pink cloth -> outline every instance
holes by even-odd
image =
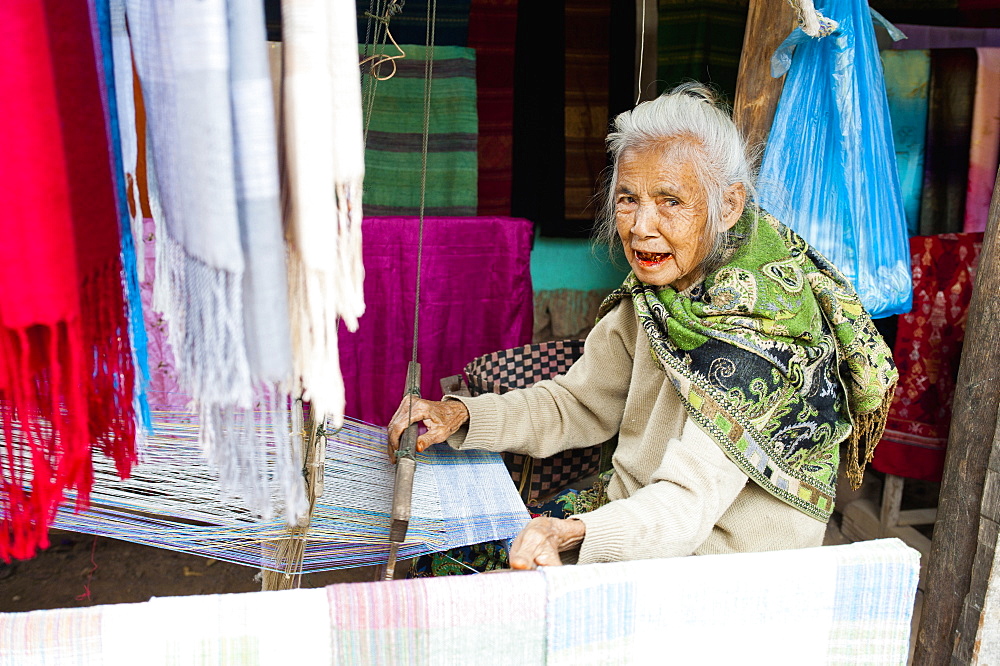
[[[421,288],[418,360],[422,365],[422,396],[433,400],[441,397],[440,378],[460,373],[467,362],[486,353],[530,343],[533,319],[530,268],[532,225],[528,220],[508,217],[448,218],[425,218]],[[407,364],[411,357],[419,220],[411,217],[367,218],[363,223],[366,311],[355,334],[341,327],[339,346],[347,401],[346,414],[372,423],[387,424],[403,396]]]
[[[1000,48],[977,48],[978,65],[974,104],[964,228],[965,232],[985,232],[989,209],[996,179],[1000,154]]]
[[[949,48],[965,48],[1000,47],[1000,28],[932,26],[928,25],[917,25],[896,23],[895,26],[905,34],[907,39],[894,42],[888,48],[896,50],[919,50]]]
[[[181,391],[173,353],[168,336],[167,324],[162,315],[153,309],[153,277],[155,273],[155,226],[152,218],[145,218],[143,222],[144,278],[140,284],[143,311],[148,343],[147,349],[150,372],[150,380],[148,395],[151,410],[155,411],[187,412],[191,397]]]

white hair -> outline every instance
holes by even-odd
[[[630,111],[623,112],[615,118],[612,131],[605,140],[613,163],[605,183],[595,231],[596,236],[614,248],[618,242],[615,209],[615,188],[620,158],[626,152],[661,147],[672,155],[682,157],[692,165],[697,177],[707,196],[708,216],[703,242],[711,246],[699,268],[703,274],[715,268],[722,255],[727,240],[724,232],[725,194],[731,186],[742,183],[748,201],[754,198],[755,192],[752,162],[745,140],[711,89],[700,83],[691,82],[682,84],[654,99],[640,104]]]

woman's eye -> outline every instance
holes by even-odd
[[[622,195],[618,197],[617,202],[618,206],[627,205],[631,205],[635,204],[635,200],[633,196],[629,195]]]
[[[680,202],[676,199],[672,198],[668,198],[663,200],[662,204],[669,206],[675,206],[679,205]]]

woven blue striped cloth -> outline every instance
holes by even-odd
[[[495,573],[434,579],[334,585],[325,589],[154,599],[147,603],[0,615],[0,666],[99,664],[104,666],[188,664],[283,666],[290,663],[383,664],[700,664],[905,664],[920,555],[895,539],[813,549],[545,568],[541,571]]]
[[[263,521],[240,507],[218,489],[215,472],[204,462],[197,439],[198,425],[194,414],[157,412],[144,459],[128,480],[117,480],[112,462],[95,460],[95,482],[89,509],[75,512],[70,501],[57,515],[54,527],[200,555],[249,566],[281,570],[281,565],[270,559],[271,547],[285,536],[286,526],[281,516]],[[328,435],[323,494],[317,501],[305,545],[303,573],[385,563],[386,559],[395,468],[388,459],[385,429],[348,418],[341,429]],[[398,557],[402,559],[480,542],[513,538],[530,518],[498,453],[479,451],[456,451],[440,444],[418,455],[410,527]],[[261,464],[272,471],[274,451],[268,450]]]
[[[919,568],[919,554],[895,538],[847,545],[777,552],[651,560],[544,569],[547,589],[547,662],[551,665],[672,663],[681,664],[769,664],[789,656],[797,664],[905,664]]]

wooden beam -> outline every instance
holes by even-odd
[[[975,584],[983,590],[973,589],[973,570],[981,528],[986,527],[981,519],[986,474],[992,451],[1000,447],[997,429],[1000,404],[1000,347],[995,336],[1000,324],[1000,210],[1000,184],[999,180],[995,188],[968,316],[964,346],[953,404],[953,414],[927,576],[927,584],[914,658],[914,664],[951,664],[953,655],[972,653],[962,642],[975,640],[976,627],[969,632],[968,615],[959,621],[968,595],[983,592],[986,585],[977,571]],[[982,534],[989,546],[996,545],[996,531],[987,529],[993,534]],[[959,657],[958,663],[969,663]]]
[[[751,0],[739,68],[733,115],[734,120],[752,147],[763,146],[766,142],[783,85],[784,77],[776,79],[770,76],[770,59],[775,50],[796,25],[794,10],[786,0]]]
[[[997,544],[993,544],[994,550],[991,562],[978,562],[984,554],[982,547],[977,555],[977,561],[974,565],[973,582],[974,587],[977,573],[981,575],[985,567],[990,567],[988,582],[984,591],[977,620],[978,624],[970,663],[983,666],[1000,663],[1000,561]],[[1000,522],[1000,449],[994,448],[985,486],[982,517],[995,525]]]

